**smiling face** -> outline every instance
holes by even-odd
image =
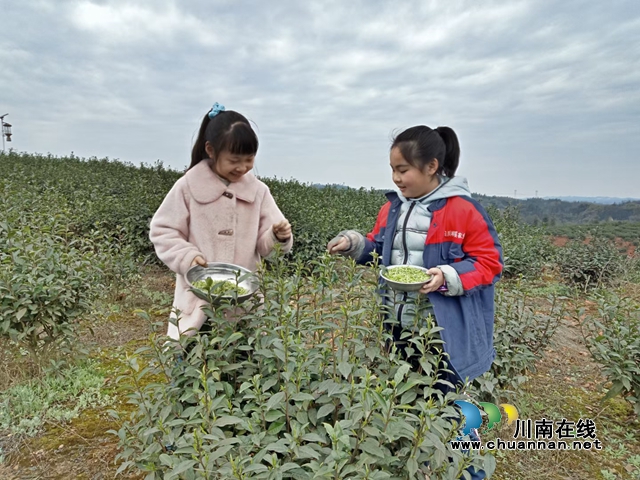
[[[421,169],[410,164],[403,156],[398,147],[393,147],[390,153],[390,163],[392,170],[392,179],[402,194],[406,198],[419,198],[433,191],[439,184],[439,180],[436,174],[438,167],[438,162],[435,158]]]
[[[215,156],[213,149],[207,141],[205,148],[210,158],[214,159],[212,166],[215,173],[230,182],[236,182],[253,168],[254,165],[255,155],[232,154],[227,150],[223,150],[219,155]]]

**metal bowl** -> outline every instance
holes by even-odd
[[[188,270],[185,277],[188,286],[206,294],[207,292],[193,286],[194,282],[210,278],[215,281],[230,281],[234,283],[238,280],[237,285],[246,289],[249,292],[243,295],[238,295],[237,300],[238,303],[245,301],[255,294],[259,286],[258,280],[254,273],[247,269],[238,265],[228,263],[214,262],[209,262],[205,268],[197,264]],[[221,295],[220,298],[236,299],[234,295]]]
[[[393,265],[391,266],[383,267],[380,274],[383,279],[390,288],[394,290],[408,292],[419,291],[425,283],[429,281],[431,277],[431,274],[429,274],[429,279],[422,282],[410,283],[403,283],[391,280],[385,276],[385,272],[398,268],[403,267],[408,267],[417,269],[422,271],[428,273],[428,269],[423,267],[412,265]]]

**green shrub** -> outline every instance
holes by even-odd
[[[0,221],[0,333],[28,349],[36,360],[42,352],[59,348],[73,339],[77,328],[75,324],[89,310],[91,300],[105,289],[101,281],[101,270],[92,262],[93,257],[83,242],[65,239],[54,231],[36,230],[26,225],[12,225]]]
[[[640,416],[640,304],[630,298],[622,297],[612,292],[603,292],[594,295],[593,299],[598,303],[597,316],[582,307],[575,314],[575,319],[581,322],[581,328],[585,341],[594,360],[602,365],[604,373],[612,385],[606,394],[605,399],[621,394],[634,408],[636,415]]]
[[[598,230],[604,236],[611,239],[618,237],[632,243],[637,242],[640,237],[640,222],[634,221],[611,221],[604,223],[576,224],[570,224],[552,227],[546,227],[550,234],[555,235],[564,235],[570,238],[583,240],[590,235],[593,230]]]
[[[73,156],[59,157],[22,153],[0,154],[0,178],[9,179],[18,191],[44,196],[55,195],[56,199],[52,206],[63,205],[74,214],[68,217],[69,231],[78,236],[89,236],[92,231],[98,230],[119,244],[126,244],[137,258],[150,262],[157,262],[152,246],[148,239],[149,222],[168,191],[182,173],[164,168],[161,164],[136,166],[124,162],[95,158],[83,159]]]
[[[82,237],[92,236],[92,232],[99,232],[121,247],[126,246],[135,257],[145,262],[159,262],[148,239],[149,222],[168,191],[182,173],[164,168],[161,164],[136,166],[107,159],[81,159],[72,155],[64,158],[49,156],[10,153],[0,155],[0,178],[11,178],[17,192],[26,191],[41,195],[52,191],[56,193],[56,205],[61,204],[74,214],[68,218],[70,232]],[[308,263],[323,253],[329,240],[342,229],[354,229],[366,234],[372,230],[380,208],[387,200],[381,190],[354,189],[331,186],[320,188],[293,180],[261,178],[269,187],[277,203],[292,225],[295,243],[291,258]],[[519,221],[517,211],[509,209],[502,212],[490,210],[503,243],[506,259],[505,276],[536,276],[553,258],[553,249],[541,228],[528,226]]]
[[[626,254],[621,253],[613,241],[605,238],[596,231],[591,235],[587,241],[569,241],[558,253],[558,266],[563,279],[567,283],[587,289],[599,286],[609,286],[614,285],[620,281],[624,273],[627,260]]]
[[[639,253],[629,258],[629,262],[626,266],[626,272],[625,277],[627,281],[636,284],[640,284],[640,251]]]
[[[77,335],[79,325],[89,311],[94,299],[107,293],[109,285],[117,287],[137,270],[130,247],[97,230],[91,231],[82,236],[73,231],[73,214],[66,201],[56,190],[38,191],[29,190],[9,179],[1,179],[0,184],[0,198],[4,207],[0,214],[0,334],[28,349],[34,362],[46,361],[50,352],[63,353]]]
[[[278,205],[293,226],[294,242],[293,259],[308,262],[316,259],[325,252],[327,243],[340,231],[346,229],[353,229],[365,234],[373,229],[379,210],[387,200],[382,192],[375,190],[341,188],[333,186],[319,188],[293,180],[283,180],[265,178],[261,179],[268,185]]]
[[[506,278],[522,276],[530,278],[538,278],[543,270],[555,261],[555,249],[543,228],[525,224],[520,221],[518,210],[512,206],[501,211],[490,206],[488,213],[493,221],[503,248],[504,262],[504,269],[503,274]]]
[[[469,456],[453,450],[447,445],[457,434],[456,412],[451,402],[457,394],[436,395],[434,369],[438,359],[436,355],[422,354],[422,373],[410,371],[410,365],[384,346],[387,338],[379,320],[380,306],[375,292],[376,280],[366,280],[367,272],[323,257],[314,271],[284,276],[285,265],[278,263],[260,274],[264,304],[249,303],[248,312],[238,323],[231,323],[224,317],[225,305],[212,305],[204,310],[213,326],[210,333],[182,340],[182,348],[189,346],[192,350],[181,363],[173,364],[172,357],[163,351],[163,338],[154,338],[152,362],[136,357],[130,358],[132,392],[129,400],[138,408],[118,432],[123,449],[121,470],[133,467],[150,473],[147,478],[215,479],[242,478],[348,479],[423,478],[426,471],[434,478],[458,478],[468,464],[484,465],[490,475],[495,465],[492,456]],[[415,350],[427,352],[429,345],[437,345],[436,326],[425,324],[414,342]]]

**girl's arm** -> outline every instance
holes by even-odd
[[[260,256],[264,257],[268,257],[274,249],[276,243],[280,243],[285,254],[291,251],[293,243],[293,234],[285,242],[280,242],[276,237],[273,231],[273,225],[280,223],[285,218],[276,203],[268,188],[261,204],[259,232],[258,233],[257,250]]]
[[[450,266],[457,274],[463,290],[460,294],[467,294],[476,289],[492,285],[499,280],[503,267],[503,261],[502,248],[495,228],[491,220],[482,207],[478,206],[468,210],[466,233],[461,245],[464,256],[462,260],[450,264]]]
[[[336,235],[327,245],[327,249],[329,253],[334,253],[350,257],[356,260],[361,256],[366,244],[366,239],[362,234],[354,230],[343,230]]]
[[[364,236],[355,230],[346,230],[342,231],[333,239],[328,243],[328,249],[330,253],[336,253],[353,258],[358,264],[365,264],[373,262],[372,252],[376,252],[380,257],[382,255],[383,237],[389,210],[391,203],[389,202],[380,209],[373,231]],[[344,250],[332,250],[336,246],[341,239],[345,239],[347,245]]]
[[[169,192],[156,212],[151,222],[149,237],[154,246],[157,256],[164,263],[174,272],[180,274],[185,274],[197,256],[205,257],[195,245],[189,242],[189,225],[190,213],[182,189],[177,182]]]
[[[379,211],[373,230],[366,235],[363,239],[364,243],[362,250],[358,258],[356,258],[356,262],[360,264],[365,264],[372,263],[375,259],[371,256],[375,252],[380,257],[382,257],[384,239],[384,235],[387,228],[387,221],[391,204],[389,200]]]

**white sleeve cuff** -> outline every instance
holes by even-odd
[[[447,284],[448,291],[442,293],[447,296],[459,296],[464,294],[464,290],[462,285],[461,280],[456,270],[452,266],[448,265],[438,265],[437,268],[441,269],[443,273],[445,280]]]
[[[365,241],[364,236],[360,233],[354,230],[343,230],[337,235],[347,238],[350,242],[350,248],[339,253],[345,256],[350,257],[354,259],[358,259],[362,254],[364,250],[365,246]]]

